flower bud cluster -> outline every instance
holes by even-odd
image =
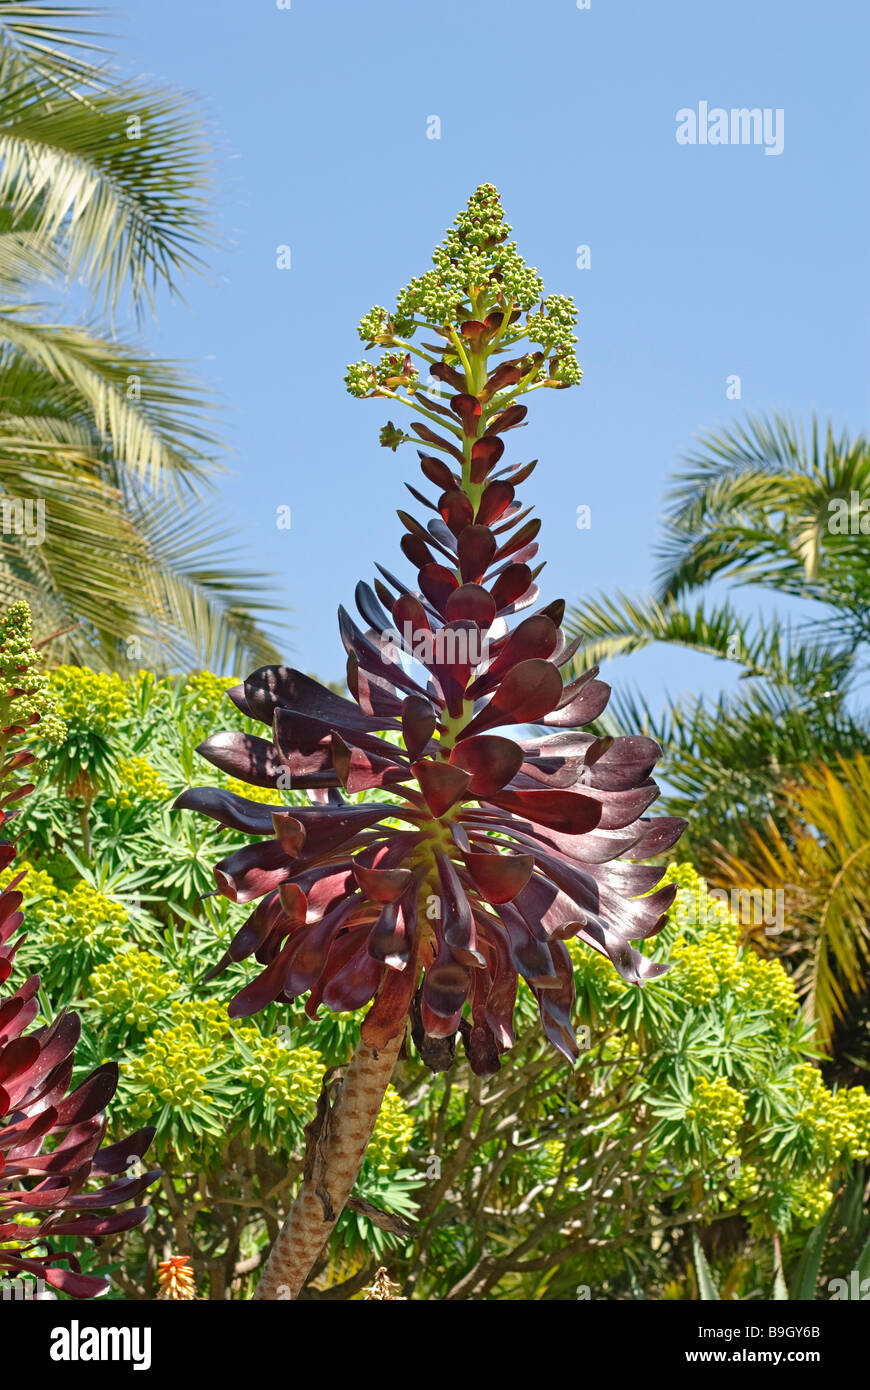
[[[34,715],[39,716],[39,736],[48,743],[60,742],[66,731],[48,675],[41,669],[41,659],[32,644],[32,619],[29,606],[21,599],[11,605],[0,624],[0,697],[4,702],[3,725],[28,726]],[[5,706],[6,691],[17,688],[21,693],[11,698]]]

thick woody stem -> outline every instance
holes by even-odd
[[[306,1176],[270,1254],[254,1295],[257,1300],[295,1300],[352,1192],[368,1144],[398,1056],[405,1029],[377,1051],[360,1042],[342,1081],[334,1106],[327,1111],[316,1147],[315,1163],[306,1163]]]

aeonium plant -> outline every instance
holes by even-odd
[[[13,994],[0,994],[0,1284],[26,1275],[75,1298],[87,1298],[107,1292],[109,1279],[82,1271],[79,1255],[58,1248],[57,1240],[73,1238],[77,1245],[141,1225],[148,1213],[146,1204],[114,1210],[140,1195],[161,1175],[141,1163],[155,1132],[148,1126],[115,1144],[103,1147],[107,1124],[104,1112],[118,1085],[118,1066],[112,1061],[97,1068],[71,1088],[81,1023],[77,1013],[61,1011],[51,1024],[33,1028],[39,1014],[39,976],[31,976]],[[27,729],[39,723],[48,740],[63,736],[32,641],[31,615],[26,602],[12,604],[0,626],[0,871],[15,863],[16,847],[9,834],[20,800],[34,788],[19,775],[35,761],[25,744]],[[13,972],[23,919],[22,873],[14,876],[0,895],[0,990]]]
[[[642,863],[673,846],[685,822],[645,815],[659,791],[650,775],[661,749],[647,737],[601,738],[583,730],[602,713],[610,693],[594,669],[571,675],[578,644],[564,639],[562,599],[539,606],[538,522],[516,496],[536,464],[503,461],[506,437],[526,419],[521,398],[543,388],[564,389],[579,382],[573,301],[544,294],[541,280],[517,253],[494,186],[479,187],[434,254],[432,269],[402,290],[393,314],[377,306],[360,323],[360,338],[382,356],[350,366],[345,380],[353,396],[385,399],[411,411],[410,435],[389,421],[380,442],[393,450],[417,436],[421,470],[432,495],[408,486],[427,516],[426,524],[401,510],[403,555],[415,571],[409,583],[380,566],[373,585],[360,581],[355,596],[361,624],[340,608],[349,700],[288,667],[262,667],[229,694],[240,710],[269,729],[264,739],[233,731],[210,738],[198,749],[213,765],[253,786],[307,789],[311,807],[280,809],[218,789],[192,789],[175,803],[259,838],[214,866],[217,889],[236,903],[258,902],[216,969],[254,957],[260,968],[229,1004],[234,1017],[307,995],[306,1011],[367,1009],[356,1053],[332,1102],[325,1096],[300,1191],[270,1255],[255,1297],[296,1298],[349,1195],[398,1055],[408,1034],[432,1070],[449,1067],[459,1037],[476,1074],[492,1074],[513,1040],[513,1011],[520,978],[534,994],[548,1039],[571,1061],[578,1055],[572,1027],[573,972],[565,940],[574,936],[605,956],[625,980],[639,985],[663,970],[631,944],[657,933],[676,890],[654,890],[663,870]],[[378,800],[349,803],[347,797],[376,789]]]

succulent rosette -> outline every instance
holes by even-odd
[[[147,1127],[113,1145],[102,1148],[107,1126],[104,1110],[118,1086],[118,1067],[112,1062],[97,1068],[72,1089],[75,1049],[82,1028],[77,1013],[61,1012],[50,1025],[30,1029],[39,1014],[39,976],[32,976],[11,995],[0,994],[0,1276],[31,1274],[76,1299],[104,1293],[110,1285],[106,1278],[82,1273],[77,1255],[53,1248],[57,1238],[97,1239],[141,1224],[149,1209],[144,1205],[112,1210],[137,1197],[159,1177],[159,1171],[147,1172],[141,1162],[155,1131]],[[6,837],[20,799],[34,789],[30,784],[17,782],[16,773],[34,762],[33,753],[19,745],[28,727],[41,722],[44,737],[59,726],[31,642],[31,619],[26,603],[12,605],[0,627],[0,828],[0,872],[12,866],[17,849]],[[0,896],[0,988],[13,971],[23,914],[22,874],[14,876]]]
[[[515,398],[544,386],[562,388],[578,381],[571,300],[543,297],[539,279],[515,253],[494,188],[482,186],[434,256],[435,269],[403,290],[395,316],[375,308],[361,323],[361,338],[391,348],[377,367],[363,361],[347,370],[351,393],[397,400],[438,425],[414,421],[426,491],[408,488],[427,513],[426,525],[402,510],[402,552],[416,571],[410,584],[380,566],[373,584],[359,582],[354,596],[360,622],[340,608],[339,630],[347,656],[347,699],[293,668],[262,667],[229,694],[239,710],[269,730],[264,738],[235,731],[211,737],[198,750],[212,765],[254,787],[306,789],[311,806],[280,809],[217,788],[191,788],[176,802],[257,839],[214,866],[217,890],[238,903],[258,902],[213,973],[253,956],[261,969],[230,1002],[234,1017],[307,995],[306,1011],[367,1009],[361,1040],[374,1049],[395,1038],[409,1016],[418,1050],[433,1070],[449,1065],[458,1033],[476,1073],[491,1074],[513,1039],[513,1012],[520,977],[534,994],[547,1037],[570,1059],[578,1054],[572,1027],[573,971],[565,940],[574,937],[608,958],[624,980],[640,985],[665,969],[636,948],[660,929],[676,888],[655,889],[663,869],[643,863],[672,848],[685,822],[646,814],[659,793],[651,773],[661,749],[645,737],[600,737],[588,727],[602,715],[610,692],[595,668],[577,671],[578,646],[562,633],[563,600],[539,606],[538,522],[516,497],[535,463],[504,464],[505,436],[523,424],[528,409]],[[390,422],[381,441],[393,450],[410,438]],[[415,347],[411,340],[421,326],[438,341]],[[374,789],[381,795],[369,804],[347,799]]]

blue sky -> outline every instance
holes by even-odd
[[[159,354],[189,358],[226,404],[225,426],[234,450],[217,500],[246,558],[278,573],[289,629],[281,640],[292,663],[334,679],[344,670],[334,613],[375,561],[396,565],[405,479],[414,480],[416,457],[409,446],[395,454],[377,445],[388,405],[350,399],[341,382],[346,364],[362,355],[355,324],[372,303],[390,306],[399,287],[428,267],[432,249],[478,182],[496,183],[522,253],[543,275],[548,291],[574,295],[580,310],[581,387],[532,398],[528,428],[511,436],[512,459],[541,459],[525,493],[543,519],[544,598],[648,586],[667,477],[698,433],[760,411],[779,410],[807,419],[814,410],[855,432],[865,428],[868,384],[868,112],[865,67],[870,28],[865,12],[844,0],[737,0],[714,6],[691,0],[593,0],[585,11],[572,0],[410,3],[295,0],[284,10],[272,0],[150,0],[121,7],[112,25],[129,71],[159,76],[199,95],[218,151],[218,219],[227,245],[214,257],[214,277],[187,285],[187,307],[164,303],[147,340]],[[675,113],[703,101],[711,106],[783,109],[784,149],[772,157],[760,146],[680,146]],[[717,690],[733,678],[725,664],[660,648],[610,668],[620,681],[639,681],[656,704],[666,690]],[[575,518],[581,504],[591,506],[592,528],[579,532]],[[276,507],[292,507],[292,529],[276,528]],[[741,378],[742,400],[725,397],[730,374]],[[278,246],[291,247],[291,270],[276,268]],[[590,246],[590,269],[576,267],[579,245]],[[427,139],[427,121],[440,117],[441,139]]]

